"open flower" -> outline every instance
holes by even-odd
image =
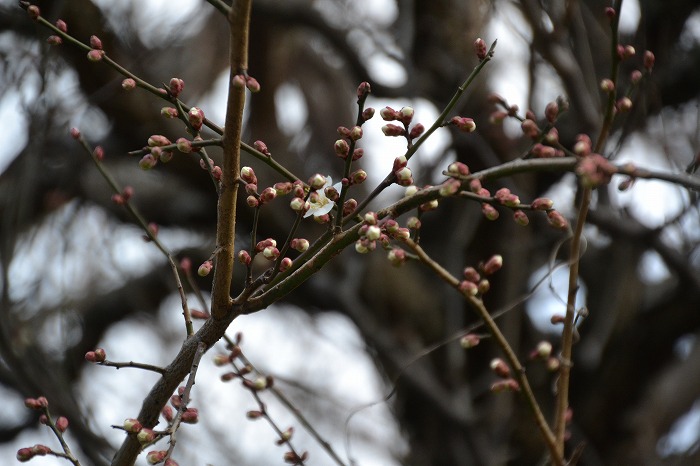
[[[307,200],[308,209],[304,216],[306,218],[312,215],[316,217],[322,216],[329,213],[335,205],[335,202],[327,198],[325,192],[325,188],[332,186],[339,193],[342,188],[342,184],[338,183],[332,185],[332,178],[327,175],[326,181],[323,187],[315,191],[314,195],[310,197],[308,202]]]

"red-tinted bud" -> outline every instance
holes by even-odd
[[[251,420],[255,420],[260,418],[264,416],[263,412],[256,410],[251,410],[246,413],[246,417]]]
[[[156,166],[157,162],[157,159],[151,154],[146,154],[139,162],[139,167],[143,170],[147,170],[151,169]]]
[[[62,32],[66,33],[67,31],[67,24],[62,19],[58,19],[55,23],[55,26]]]
[[[457,127],[460,131],[468,133],[472,132],[476,129],[476,125],[473,119],[465,117],[455,116],[450,121],[451,124]]]
[[[362,119],[363,121],[367,121],[371,119],[374,115],[375,113],[375,109],[371,107],[367,107],[369,108],[364,109],[362,113]]]
[[[616,14],[616,10],[612,7],[606,7],[605,10],[605,14],[607,18],[611,20],[615,18]]]
[[[507,364],[503,360],[499,358],[494,358],[490,363],[490,367],[493,372],[500,377],[505,378],[510,377],[510,370]]]
[[[396,120],[398,116],[397,111],[387,106],[380,110],[380,115],[383,120],[388,121],[392,121]]]
[[[102,50],[102,43],[100,39],[96,36],[92,35],[89,40],[90,47],[93,49]]]
[[[334,148],[336,155],[344,159],[346,158],[349,152],[349,146],[348,142],[344,139],[340,139],[335,142],[334,147]]]
[[[404,186],[408,186],[413,184],[412,172],[409,168],[405,166],[394,172],[397,179],[397,184]]]
[[[411,123],[413,117],[415,112],[412,107],[407,106],[401,108],[397,113],[397,119],[407,126]]]
[[[498,219],[499,215],[498,211],[491,205],[483,202],[482,207],[482,213],[485,217],[487,219],[492,221]]]
[[[96,62],[101,61],[104,55],[104,51],[95,49],[88,51],[87,57],[89,61]]]
[[[501,255],[494,255],[483,265],[482,270],[485,275],[491,275],[498,271],[502,267],[503,263],[503,259]]]
[[[195,424],[198,423],[198,410],[195,408],[187,408],[182,414],[181,419],[183,423],[191,424]]]
[[[471,281],[465,280],[460,282],[458,286],[458,290],[463,294],[467,296],[476,296],[478,292],[478,288],[476,284]]]
[[[356,185],[360,184],[366,180],[367,178],[367,174],[364,170],[360,169],[357,170],[350,174],[350,180],[351,184]]]
[[[251,167],[245,166],[241,168],[241,179],[248,184],[257,184],[257,179],[254,171]]]
[[[358,99],[361,99],[366,97],[371,91],[371,87],[369,83],[365,81],[364,81],[362,82],[361,82],[357,89],[357,93]]]
[[[553,202],[551,199],[545,198],[536,198],[536,199],[532,201],[531,206],[532,209],[537,210],[548,210],[552,208],[553,206]]]
[[[508,378],[508,379],[495,382],[491,387],[491,391],[495,393],[506,392],[506,391],[515,392],[520,391],[520,387],[518,382],[512,378]]]
[[[453,162],[448,166],[447,170],[450,175],[468,176],[470,173],[469,167],[465,164],[461,162]]]
[[[271,154],[268,148],[264,142],[260,140],[256,140],[253,145],[255,149],[259,151],[265,155],[269,157]]]
[[[547,215],[548,215],[548,220],[551,226],[555,227],[555,228],[564,230],[568,229],[568,223],[566,219],[559,212],[555,210],[550,210]]]
[[[517,207],[520,203],[518,196],[512,194],[508,188],[500,188],[496,193],[494,197],[502,204],[509,207]]]
[[[148,463],[151,464],[156,464],[160,463],[164,461],[167,455],[167,451],[161,451],[152,451],[148,452],[146,458]]]
[[[231,82],[233,87],[239,89],[243,89],[246,85],[246,81],[244,76],[240,74],[238,74],[233,77]]]
[[[196,131],[200,130],[203,124],[205,118],[204,113],[201,109],[196,107],[192,107],[188,113],[188,121]]]
[[[498,110],[500,111],[495,111],[490,114],[489,118],[489,122],[492,124],[501,124],[505,119],[508,115],[506,112],[502,111]]]
[[[175,77],[170,80],[169,84],[169,88],[170,94],[174,97],[178,97],[180,94],[184,89],[185,84],[183,80]]]
[[[161,413],[166,421],[169,423],[170,422],[174,419],[174,415],[172,407],[168,406],[165,406],[161,411]]]
[[[142,428],[142,426],[138,419],[131,418],[124,420],[123,427],[126,432],[133,433],[138,433]]]
[[[474,43],[474,48],[476,55],[479,60],[484,60],[482,59],[486,58],[487,52],[486,44],[484,40],[480,38],[477,38]]]
[[[348,215],[355,211],[356,207],[357,208],[358,204],[357,200],[351,198],[346,201],[343,205],[343,215]]]
[[[22,448],[17,451],[16,458],[19,462],[26,462],[30,460],[35,456],[31,449],[29,448]]]
[[[153,135],[149,137],[147,142],[149,147],[159,147],[168,145],[172,144],[170,140],[166,137],[161,135]]]
[[[521,128],[525,136],[526,136],[534,140],[539,137],[540,131],[535,121],[531,119],[525,119],[521,124]]]
[[[256,93],[260,91],[261,87],[258,81],[254,78],[250,76],[246,78],[246,86],[251,93]]]
[[[514,213],[513,217],[515,222],[519,225],[523,226],[527,226],[529,223],[529,219],[526,214],[526,213],[521,210],[516,210]]]
[[[545,142],[553,145],[559,142],[559,137],[558,130],[555,128],[551,128],[545,136],[544,139]]]
[[[477,194],[483,189],[480,180],[477,178],[470,180],[470,191],[476,194]]]
[[[54,35],[52,35],[47,38],[47,43],[50,45],[61,45],[63,42],[62,38],[60,36]]]
[[[616,102],[616,107],[618,111],[622,113],[627,112],[631,109],[633,105],[632,100],[628,97],[623,97]]]
[[[463,271],[463,275],[465,279],[474,283],[476,283],[481,279],[480,275],[476,269],[472,267],[466,267]]]
[[[401,156],[396,157],[393,163],[393,167],[392,169],[393,171],[397,171],[402,168],[407,166],[407,160],[405,156],[401,155]]]
[[[251,263],[252,259],[249,252],[245,250],[240,250],[237,256],[238,260],[238,261],[247,266]]]
[[[487,293],[490,289],[490,282],[486,279],[482,279],[477,285],[478,292],[483,295]]]
[[[304,252],[308,249],[309,245],[309,241],[307,239],[301,238],[294,238],[291,242],[290,244],[291,248],[292,248],[300,252]]]
[[[288,257],[284,257],[280,263],[280,271],[283,272],[287,270],[292,264],[292,259]]]
[[[350,130],[349,137],[351,140],[356,141],[362,138],[363,134],[362,128],[359,126],[355,126]]]
[[[291,209],[297,212],[304,210],[306,210],[306,202],[300,197],[295,197],[290,201],[290,205]]]
[[[403,136],[407,133],[404,128],[394,124],[385,124],[381,129],[385,136],[394,137]]]
[[[170,119],[177,118],[179,114],[177,109],[172,107],[163,107],[160,112],[163,117]]]
[[[263,203],[268,203],[275,199],[277,195],[277,191],[273,188],[272,187],[268,187],[264,189],[260,195],[260,201]]]
[[[412,127],[409,133],[409,138],[412,139],[418,138],[420,136],[424,133],[425,129],[424,125],[420,123],[418,123]]]
[[[464,335],[460,340],[460,344],[462,348],[467,349],[472,348],[476,346],[480,343],[480,339],[478,335],[469,333],[471,334]]]
[[[630,75],[630,80],[632,84],[638,84],[641,80],[643,76],[640,70],[633,70]]]
[[[74,127],[70,129],[70,134],[72,138],[77,140],[78,139],[81,137],[81,133],[80,132],[77,128]]]
[[[439,192],[440,196],[444,197],[451,196],[457,193],[461,189],[461,184],[459,180],[452,178],[450,178],[443,183],[440,187]]]
[[[212,261],[207,260],[199,266],[198,271],[198,275],[202,277],[208,276],[213,267],[213,265]]]
[[[364,153],[364,150],[361,148],[355,148],[352,155],[352,160],[354,161],[358,160],[363,157]]]
[[[61,432],[65,432],[68,428],[69,424],[69,422],[67,418],[63,416],[60,416],[56,421],[55,425],[57,429]]]
[[[654,53],[648,50],[644,52],[643,61],[644,66],[649,72],[653,69],[655,62],[655,57]]]
[[[34,20],[38,19],[40,16],[40,10],[38,6],[34,5],[29,5],[27,8],[27,12],[30,18]]]
[[[144,445],[152,443],[155,440],[156,436],[155,432],[152,429],[144,428],[139,431],[137,435],[137,439],[141,445]]]

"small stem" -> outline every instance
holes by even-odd
[[[127,362],[116,362],[106,360],[98,363],[100,366],[114,367],[117,369],[126,368],[135,368],[149,371],[161,374],[162,376],[165,372],[165,369],[161,367],[153,365],[135,362],[131,361]]]

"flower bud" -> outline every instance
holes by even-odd
[[[415,113],[412,107],[407,106],[401,108],[397,113],[397,119],[406,125],[409,125],[411,122]]]
[[[280,271],[283,272],[290,268],[292,264],[292,259],[288,257],[284,257],[280,263]]]
[[[129,418],[124,421],[123,426],[123,427],[126,432],[133,433],[138,433],[142,428],[142,424],[137,420],[139,419]]]
[[[493,372],[500,377],[505,378],[510,377],[510,369],[506,363],[502,359],[498,358],[494,358],[490,363],[490,367]]]
[[[468,176],[470,173],[469,167],[465,164],[461,162],[453,162],[448,166],[447,170],[450,175]]]
[[[146,428],[142,428],[137,435],[137,439],[141,445],[144,445],[152,443],[155,440],[156,436],[155,432],[151,429]]]
[[[102,50],[102,42],[97,36],[93,35],[89,38],[89,43],[91,48],[93,49]]]
[[[143,170],[148,170],[154,168],[157,163],[157,159],[151,154],[145,154],[139,162],[139,167]]]
[[[80,132],[77,128],[74,127],[70,129],[70,134],[72,138],[77,140],[81,137],[81,133]]]
[[[616,104],[616,108],[622,113],[627,112],[632,108],[633,104],[632,100],[628,97],[622,97],[622,98],[618,100]]]
[[[405,129],[397,125],[393,124],[385,124],[381,129],[384,135],[391,137],[404,136],[406,133]]]
[[[172,96],[177,98],[184,89],[185,84],[183,80],[175,77],[170,79],[169,85],[169,89],[170,93]]]
[[[508,115],[506,112],[502,111],[498,110],[500,111],[495,111],[490,114],[489,118],[489,122],[494,125],[502,124],[502,123]]]
[[[343,158],[344,160],[347,156],[349,152],[349,145],[346,140],[342,139],[340,139],[335,142],[334,147],[335,152],[337,156]]]
[[[388,121],[393,121],[397,119],[398,115],[396,111],[390,107],[387,106],[380,110],[380,115],[383,120]]]
[[[264,257],[269,260],[275,260],[279,257],[280,253],[278,249],[273,246],[269,246],[264,248],[262,252]]]
[[[511,392],[515,392],[520,391],[520,387],[518,382],[512,378],[508,378],[508,379],[495,382],[491,387],[491,391],[495,393],[505,392],[507,391]]]
[[[255,78],[248,76],[246,79],[246,86],[251,93],[256,93],[260,91],[261,87],[259,83]]]
[[[535,121],[531,119],[525,119],[521,124],[521,129],[524,135],[534,140],[539,137],[540,131]]]
[[[476,284],[472,281],[464,280],[459,283],[458,288],[459,291],[466,296],[476,296],[478,292],[478,288]]]
[[[208,276],[213,267],[213,265],[212,261],[208,260],[207,260],[199,266],[198,271],[198,275],[202,277]]]
[[[416,230],[420,229],[421,225],[421,220],[417,217],[413,216],[408,218],[406,224],[408,228],[412,230]]]
[[[203,124],[205,118],[204,113],[201,109],[196,107],[191,107],[188,113],[188,120],[190,124],[196,131],[200,130]]]
[[[61,37],[56,35],[52,35],[47,38],[47,43],[50,45],[61,45],[63,41]]]
[[[406,260],[406,254],[404,250],[399,248],[393,248],[388,251],[387,257],[392,266],[398,267],[404,264]]]
[[[30,18],[34,20],[38,19],[40,16],[40,10],[38,6],[34,5],[29,5],[27,8],[27,12]]]
[[[301,238],[294,238],[291,242],[290,244],[291,248],[292,248],[300,252],[304,252],[308,249],[309,245],[309,241],[307,239]]]
[[[323,188],[326,182],[326,177],[317,173],[311,177],[308,182],[309,185],[312,189],[317,190]]]
[[[553,206],[553,202],[551,199],[545,198],[536,198],[536,199],[532,201],[531,206],[532,209],[537,210],[541,210],[545,211],[551,209]]]
[[[177,109],[172,107],[162,107],[160,112],[163,117],[170,119],[177,118],[179,114]]]
[[[408,167],[405,166],[394,172],[397,179],[397,184],[403,186],[407,186],[413,184],[412,173]]]
[[[26,462],[32,459],[35,455],[30,448],[25,447],[18,450],[16,455],[16,459],[20,462]]]
[[[303,210],[306,210],[306,203],[303,198],[298,197],[294,197],[290,202],[290,208],[296,212],[299,212]]]
[[[254,171],[253,168],[247,166],[243,166],[241,170],[241,179],[248,184],[257,184],[257,179]]]
[[[606,78],[606,79],[601,80],[600,84],[600,88],[603,92],[610,93],[614,91],[615,89],[615,85],[612,80]]]
[[[88,51],[87,57],[89,61],[96,62],[101,61],[104,55],[104,51],[95,49]]]
[[[246,81],[244,76],[240,74],[237,74],[232,78],[231,83],[234,88],[241,89],[245,87],[246,85]]]
[[[503,263],[503,259],[501,255],[494,255],[483,265],[482,270],[485,275],[491,275],[498,271],[502,267]]]
[[[476,346],[480,343],[480,339],[478,335],[471,333],[463,336],[460,340],[460,344],[462,348],[467,349],[472,348]]]
[[[523,226],[527,226],[529,223],[529,219],[525,212],[521,210],[515,210],[513,216],[514,220],[518,225]]]
[[[371,119],[374,115],[375,113],[375,109],[371,107],[367,107],[369,108],[364,109],[361,116],[363,121],[367,121]]]
[[[277,195],[277,191],[273,188],[272,187],[268,187],[264,189],[260,195],[260,201],[263,203],[268,203],[275,199]]]
[[[498,211],[491,205],[483,202],[482,207],[482,213],[485,217],[487,219],[492,221],[498,219],[499,215]]]
[[[237,255],[238,261],[247,266],[251,263],[252,259],[249,252],[246,250],[240,250]]]
[[[349,215],[354,212],[358,205],[358,203],[356,199],[351,198],[347,200],[346,200],[344,204],[343,205],[343,215]]]
[[[557,103],[555,102],[550,102],[546,105],[545,112],[545,116],[547,120],[549,123],[553,123],[556,121],[559,111],[559,107]]]
[[[167,451],[155,451],[155,450],[147,453],[146,459],[149,464],[157,464],[164,461],[166,456],[167,456]]]
[[[547,214],[548,216],[548,220],[551,226],[555,227],[555,228],[564,230],[568,229],[568,223],[566,219],[561,215],[561,213],[555,210],[551,210]]]
[[[640,70],[633,70],[630,75],[630,80],[632,84],[638,84],[641,80],[643,76]]]
[[[162,135],[153,135],[149,137],[147,142],[149,147],[159,147],[168,145],[172,144],[170,140],[166,137]]]
[[[644,53],[643,59],[643,63],[646,70],[650,72],[653,68],[655,63],[655,57],[654,53],[648,50]]]
[[[255,149],[267,156],[269,157],[271,154],[268,149],[268,148],[264,142],[259,140],[256,140],[253,145]]]
[[[362,138],[363,134],[363,129],[359,126],[354,126],[351,130],[349,136],[351,140],[356,141]]]
[[[351,184],[355,185],[359,185],[367,179],[367,174],[364,170],[360,169],[357,170],[350,174],[350,180]]]
[[[191,424],[195,424],[198,423],[198,410],[195,408],[187,408],[182,414],[181,419],[183,423]]]
[[[450,121],[451,124],[455,126],[461,131],[467,133],[471,133],[476,129],[476,125],[473,119],[464,117],[454,116]]]
[[[480,38],[477,38],[474,43],[474,48],[476,55],[479,60],[483,60],[486,58],[487,52],[486,44],[484,40]]]
[[[535,351],[536,351],[537,356],[543,359],[548,359],[552,352],[553,348],[551,343],[547,341],[541,341],[537,346]]]

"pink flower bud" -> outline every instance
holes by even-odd
[[[644,53],[643,59],[643,63],[646,70],[650,72],[653,68],[655,63],[655,57],[654,53],[648,50]]]
[[[167,451],[155,451],[155,450],[147,453],[146,459],[149,464],[157,464],[164,461],[167,455]]]
[[[468,349],[472,348],[476,346],[480,343],[480,339],[478,335],[471,333],[463,336],[460,340],[460,344],[464,349]]]
[[[627,112],[631,109],[633,105],[632,100],[628,97],[623,97],[617,101],[616,103],[616,107],[621,113]]]
[[[133,90],[136,86],[136,81],[131,78],[127,78],[122,81],[121,86],[124,90],[128,91]]]
[[[253,168],[247,166],[243,166],[241,170],[241,179],[248,184],[257,184],[257,179],[254,171]]]
[[[490,114],[489,118],[489,122],[494,125],[501,124],[505,119],[508,115],[506,112],[502,111],[495,111]]]
[[[123,427],[126,432],[133,433],[138,433],[142,428],[142,426],[140,422],[136,419],[132,418],[129,418],[124,421],[123,426]]]
[[[459,283],[458,288],[459,291],[466,296],[476,296],[478,292],[478,288],[476,284],[470,281],[464,280]]]
[[[308,182],[309,185],[312,189],[317,190],[323,188],[326,182],[326,177],[317,173],[311,177]]]
[[[200,130],[203,124],[205,118],[204,113],[201,109],[196,107],[191,107],[188,113],[188,121],[196,131]]]
[[[292,259],[288,257],[284,257],[280,263],[280,271],[283,272],[290,268],[292,264]]]
[[[354,212],[358,205],[358,201],[352,198],[346,201],[343,205],[343,215],[349,215]]]
[[[278,249],[273,246],[269,246],[264,248],[262,252],[264,257],[269,260],[275,260],[279,257],[280,253]]]
[[[409,133],[409,138],[411,139],[415,139],[419,137],[424,133],[425,129],[424,125],[420,123],[418,123],[412,127]]]
[[[472,267],[466,267],[463,271],[463,275],[465,279],[474,283],[476,283],[481,279],[480,275],[476,269]]]
[[[100,39],[96,36],[92,35],[89,40],[90,47],[93,49],[102,50],[102,43]]]
[[[152,443],[155,440],[156,436],[155,432],[153,430],[146,428],[142,428],[137,435],[137,439],[141,445],[144,445]]]
[[[77,140],[81,137],[81,133],[80,132],[77,128],[74,127],[70,129],[70,134],[72,138]]]
[[[396,115],[398,120],[402,122],[405,125],[409,125],[415,113],[412,107],[406,106],[408,107],[403,107],[398,111]]]
[[[170,119],[177,118],[179,114],[177,109],[172,107],[163,107],[160,112],[163,117]]]
[[[18,450],[16,455],[16,459],[20,462],[26,462],[30,460],[35,456],[31,449],[26,447]]]
[[[369,108],[364,109],[361,116],[363,121],[367,121],[371,119],[374,115],[375,113],[375,109],[371,107],[367,107]]]
[[[59,416],[55,423],[56,428],[61,432],[65,432],[68,428],[69,424],[69,422],[67,418],[63,416]]]
[[[464,117],[454,116],[450,121],[451,124],[455,126],[461,131],[466,133],[470,133],[476,130],[476,125],[473,119]]]
[[[247,195],[246,201],[247,205],[252,208],[256,208],[260,205],[260,201],[257,197],[253,195],[249,195],[248,197]]]
[[[614,91],[615,89],[615,85],[612,80],[606,78],[606,79],[601,80],[600,84],[600,88],[603,92],[610,93]]]
[[[548,103],[545,109],[545,116],[547,120],[549,123],[553,123],[556,121],[559,111],[559,107],[557,103],[555,102],[552,102]]]
[[[161,135],[153,135],[149,137],[147,142],[149,147],[157,147],[164,146],[172,144],[170,140],[166,137]]]
[[[175,77],[170,80],[169,84],[169,88],[170,94],[174,97],[178,97],[180,94],[184,89],[185,84],[183,80]]]
[[[161,411],[161,413],[166,421],[170,422],[174,419],[174,415],[173,410],[170,406],[165,406]]]
[[[198,271],[198,275],[202,277],[208,276],[213,267],[213,265],[212,261],[208,260],[207,260],[199,266]]]
[[[246,87],[246,81],[244,76],[240,74],[233,76],[231,83],[234,88],[242,89]]]
[[[365,98],[370,92],[371,94],[371,87],[369,83],[365,81],[361,82],[357,89],[357,93],[358,99],[360,99]]]
[[[387,106],[380,110],[380,115],[383,120],[388,121],[393,121],[397,119],[398,115],[396,111],[390,107]]]
[[[469,167],[465,164],[461,162],[453,162],[448,166],[447,170],[450,175],[468,176],[470,173]]]
[[[346,158],[349,152],[349,145],[347,141],[343,139],[340,139],[335,142],[334,147],[334,148],[336,155],[344,159]]]
[[[351,184],[355,185],[359,185],[367,179],[367,174],[364,170],[360,169],[357,170],[350,174],[350,180]]]
[[[406,260],[406,254],[404,250],[399,248],[391,248],[387,254],[387,257],[392,266],[398,267],[404,264]]]
[[[27,12],[30,18],[34,20],[38,19],[40,16],[40,10],[38,6],[34,5],[29,5],[27,8]]]
[[[535,121],[531,119],[525,119],[521,124],[521,128],[524,135],[534,140],[539,137],[540,131]]]
[[[512,194],[508,188],[500,188],[496,193],[494,197],[503,205],[510,207],[517,207],[520,203],[518,196]]]
[[[548,215],[548,220],[550,225],[558,229],[564,230],[568,229],[568,223],[566,219],[559,212],[555,210],[550,210],[547,215]]]
[[[527,226],[529,223],[529,219],[525,212],[521,210],[516,210],[513,216],[514,220],[518,225],[523,226]]]
[[[483,202],[482,207],[482,213],[485,217],[487,219],[493,221],[497,219],[498,219],[499,215],[498,211],[491,205]]]
[[[502,267],[503,263],[503,259],[501,255],[494,255],[483,265],[482,270],[485,275],[491,275],[498,271]]]
[[[469,184],[470,191],[476,194],[477,194],[483,189],[480,180],[477,178],[470,180],[470,186]]]
[[[536,198],[531,204],[531,208],[535,210],[546,210],[544,211],[551,209],[553,206],[553,202],[551,199],[545,198]]]
[[[632,84],[638,84],[641,80],[643,76],[640,70],[635,70],[631,72],[630,76],[630,80]]]
[[[486,58],[487,52],[486,44],[484,40],[480,38],[477,38],[474,43],[474,48],[476,55],[479,60],[482,60]]]
[[[394,124],[385,124],[381,129],[385,136],[394,137],[403,136],[407,133],[404,128]]]
[[[275,199],[277,195],[277,191],[273,188],[272,187],[268,187],[264,189],[260,195],[260,201],[263,203],[268,203]]]
[[[101,61],[104,55],[104,51],[95,49],[88,51],[87,57],[89,61],[96,62]]]
[[[350,130],[349,137],[351,140],[356,141],[362,138],[363,134],[363,129],[359,126],[355,126]]]
[[[60,36],[54,35],[52,35],[47,38],[47,43],[50,45],[61,45],[63,42],[62,38]]]
[[[58,19],[55,23],[55,26],[61,31],[65,33],[67,33],[67,24],[62,19]]]
[[[515,392],[520,391],[520,387],[518,382],[512,378],[508,378],[508,379],[495,382],[491,387],[491,391],[495,393],[506,392],[506,391],[511,392]]]
[[[269,157],[271,154],[268,148],[264,142],[260,140],[256,140],[253,145],[255,149],[267,156]]]
[[[459,180],[452,178],[450,178],[443,183],[440,187],[439,192],[440,196],[445,197],[451,196],[457,193],[461,189],[461,184]]]
[[[616,15],[616,10],[612,7],[606,7],[605,9],[605,13],[606,17],[610,20],[614,19]]]
[[[490,363],[490,367],[493,372],[500,377],[505,378],[510,377],[510,370],[507,364],[503,360],[499,358],[494,358]]]
[[[249,76],[246,80],[246,86],[251,93],[256,93],[260,91],[261,87],[258,81],[254,78]]]
[[[198,410],[195,408],[187,408],[182,414],[181,419],[183,423],[191,424],[195,424],[198,423]]]
[[[290,206],[293,211],[299,212],[303,210],[305,211],[306,209],[306,203],[303,198],[298,197],[294,197],[290,202]]]

